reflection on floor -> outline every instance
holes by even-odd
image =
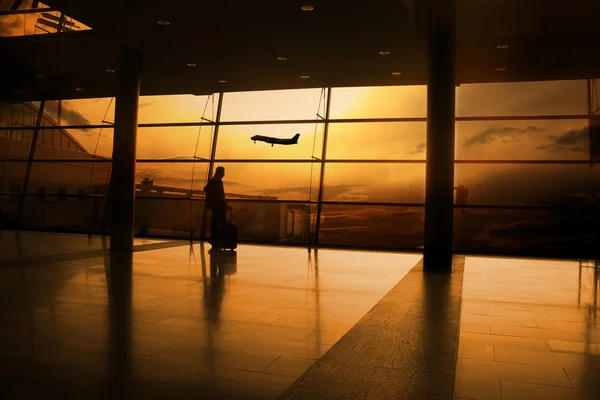
[[[306,249],[241,245],[235,253],[211,254],[196,244],[192,247],[181,241],[181,246],[133,253],[133,259],[108,255],[39,265],[0,268],[1,344],[0,379],[6,398],[112,398],[116,391],[126,398],[192,398],[277,398],[393,287],[420,260],[420,255],[322,250],[309,256]],[[133,265],[133,275],[127,266]]]
[[[15,231],[4,230],[0,232],[0,261],[9,260],[57,255],[90,251],[100,250],[109,248],[110,238],[96,235],[69,234],[45,232]],[[166,242],[164,240],[135,238],[135,245],[143,245]]]
[[[591,265],[579,266],[577,262],[467,257],[464,274],[462,317],[454,396],[458,398],[483,400],[492,399],[600,399],[600,324],[598,320],[598,288],[600,272]]]

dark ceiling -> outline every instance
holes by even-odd
[[[16,91],[28,99],[41,98],[105,97],[114,95],[116,76],[105,69],[118,69],[117,52],[119,44],[127,45],[143,54],[142,94],[208,93],[215,92],[335,86],[360,86],[425,84],[427,80],[427,57],[421,11],[422,0],[379,0],[363,1],[289,0],[219,1],[188,0],[168,1],[160,0],[45,0],[47,4],[92,27],[93,31],[65,34],[1,39],[0,85],[3,99],[13,99]],[[463,0],[457,2],[457,73],[459,83],[592,78],[600,76],[600,0]],[[311,11],[302,11],[301,6],[310,4],[315,8]],[[159,20],[170,21],[170,26],[158,25]],[[497,49],[498,44],[508,44],[508,49]],[[287,61],[277,61],[278,56],[287,56]],[[378,55],[381,50],[390,51],[389,55]],[[42,74],[44,78],[35,78],[33,74]],[[74,91],[79,86],[85,91]],[[391,75],[398,70],[400,76]]]

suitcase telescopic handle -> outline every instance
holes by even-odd
[[[229,213],[229,223],[231,226],[232,222],[232,209],[230,208],[228,209]]]

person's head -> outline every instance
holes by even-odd
[[[215,177],[222,178],[223,178],[225,174],[225,171],[224,167],[220,166],[218,168],[217,166],[215,173]]]

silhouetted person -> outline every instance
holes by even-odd
[[[210,243],[213,244],[219,237],[218,233],[222,227],[228,225],[226,218],[227,210],[231,208],[226,202],[223,183],[222,179],[225,174],[225,170],[223,166],[217,167],[214,175],[208,182],[204,189],[206,193],[206,204],[208,209],[211,210],[212,215],[211,222],[211,239]]]

